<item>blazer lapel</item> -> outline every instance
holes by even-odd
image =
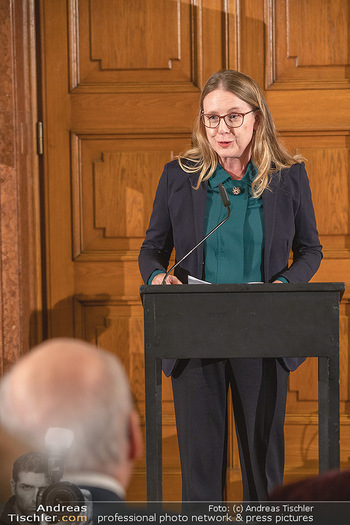
[[[262,196],[263,200],[264,222],[264,271],[265,282],[269,282],[270,278],[270,258],[271,254],[272,240],[274,236],[275,224],[276,207],[277,199],[277,189],[276,185],[271,185],[269,189],[265,190]]]
[[[200,187],[196,190],[193,186],[193,176],[188,180],[191,185],[191,189],[193,208],[194,214],[195,236],[195,240],[194,244],[198,243],[202,239],[204,235],[204,226],[206,207],[206,203],[208,183],[207,181],[201,183]]]
[[[189,183],[191,186],[192,203],[193,207],[194,225],[194,229],[195,237],[193,241],[193,247],[203,238],[204,234],[204,228],[206,208],[207,192],[208,185],[207,181],[201,183],[200,187],[196,190],[194,187],[194,182],[195,176],[189,177]],[[195,277],[202,278],[203,266],[203,243],[196,249],[196,257],[197,265]]]

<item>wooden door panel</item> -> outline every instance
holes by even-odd
[[[135,133],[132,137],[121,136],[85,135],[73,135],[71,152],[72,164],[73,224],[74,234],[74,259],[79,261],[96,259],[98,261],[133,255],[134,259],[137,255],[147,227],[152,209],[153,201],[160,174],[165,163],[170,161],[178,152],[185,148],[190,139],[189,135],[183,135],[177,138],[153,135],[142,136]]]
[[[41,19],[45,145],[44,173],[48,336],[76,336],[106,348],[120,357],[128,372],[136,402],[144,426],[144,400],[142,312],[139,296],[140,277],[137,264],[137,255],[147,227],[156,186],[164,165],[189,144],[201,88],[210,74],[222,68],[238,69],[254,78],[263,89],[277,126],[287,146],[306,157],[324,257],[314,281],[343,281],[350,285],[349,136],[350,117],[348,45],[349,37],[349,1],[333,0],[112,0],[41,0]],[[286,481],[317,471],[317,366],[311,359],[291,375],[286,422]],[[180,472],[170,380],[163,378],[164,495],[169,499],[179,499],[181,491]],[[341,335],[342,465],[348,465],[350,429],[347,416],[349,405],[349,296],[348,291],[341,307]],[[228,500],[242,497],[237,443],[232,429],[229,436]],[[138,464],[129,493],[130,499],[145,498],[145,459]]]
[[[124,89],[135,84],[148,82],[152,84],[167,82],[173,84],[179,82],[186,83],[188,88],[195,88],[192,79],[191,40],[192,24],[191,2],[176,0],[165,2],[154,0],[142,1],[134,0],[70,0],[70,33],[73,88],[79,88],[97,84],[124,84]]]
[[[344,89],[336,90],[325,89],[317,91],[305,90],[296,88],[295,90],[269,90],[264,93],[275,121],[278,130],[287,132],[292,130],[301,132],[308,131],[322,131],[326,134],[336,132],[343,132],[346,137],[348,134],[349,128],[348,124],[350,116],[349,101],[348,91]]]
[[[269,61],[266,73],[266,78],[269,89],[294,89],[303,88],[316,89],[333,88],[337,89],[349,87],[349,63],[348,50],[349,28],[348,24],[349,8],[349,2],[340,0],[326,0],[321,4],[319,0],[294,0],[287,2],[283,0],[266,0],[266,26],[268,38],[268,57]]]
[[[331,250],[336,243],[345,246],[349,241],[350,226],[349,201],[349,181],[348,174],[350,168],[349,164],[350,144],[348,134],[340,133],[325,134],[318,132],[311,132],[307,133],[282,133],[284,143],[293,151],[301,153],[306,159],[306,167],[311,187],[319,234],[322,238],[324,250]],[[338,240],[341,235],[342,241]],[[336,236],[337,240],[333,241]]]
[[[227,27],[236,10],[234,2],[227,3],[222,12],[222,0],[203,0],[199,2],[191,0],[117,0],[68,0],[69,34],[70,87],[77,92],[107,93],[124,92],[198,92],[198,88],[212,71],[227,66],[228,56],[234,48],[234,42],[228,38]]]

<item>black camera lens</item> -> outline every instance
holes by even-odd
[[[53,483],[39,492],[37,499],[37,506],[41,505],[44,507],[46,514],[53,514],[57,516],[61,514],[57,509],[81,504],[85,502],[84,496],[79,487],[68,481],[61,481],[59,482]],[[61,515],[68,514],[64,510]],[[80,512],[75,513],[79,514]]]

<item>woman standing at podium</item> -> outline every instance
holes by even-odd
[[[223,183],[230,201],[231,217],[222,226],[176,268],[175,275],[166,276],[166,284],[185,284],[189,275],[214,283],[245,283],[255,281],[283,283],[307,283],[318,269],[322,256],[308,180],[302,158],[290,154],[279,141],[269,109],[260,89],[253,79],[237,71],[227,70],[212,75],[204,87],[194,128],[191,148],[177,159],[166,165],[158,186],[149,227],[139,255],[140,270],[145,283],[162,285],[173,247],[178,261],[226,216],[226,211],[219,194],[218,184]],[[225,481],[227,445],[227,391],[231,388],[242,475],[244,500],[265,500],[272,489],[283,481],[284,459],[284,419],[289,372],[297,368],[303,359],[238,358],[234,359],[213,359],[163,360],[163,370],[172,380],[182,472],[183,501],[222,501]],[[289,251],[293,250],[293,263],[288,267]],[[215,320],[208,319],[215,330]]]

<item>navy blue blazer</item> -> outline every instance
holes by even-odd
[[[272,282],[282,275],[291,283],[307,283],[318,269],[322,258],[322,247],[319,240],[309,184],[304,163],[300,163],[274,174],[268,188],[263,192],[264,230],[264,282]],[[158,185],[149,226],[139,254],[139,264],[142,277],[145,284],[154,270],[158,269],[166,272],[172,250],[176,249],[176,260],[179,260],[203,238],[206,208],[207,182],[203,182],[197,190],[193,189],[198,179],[198,174],[191,175],[183,171],[176,160],[166,164]],[[177,267],[175,274],[185,284],[189,274],[201,280],[204,266],[203,244]],[[299,358],[284,358],[284,364],[290,371],[295,370],[303,360]],[[170,360],[162,366],[165,373],[170,375],[175,362]],[[289,254],[292,249],[293,255],[293,263],[288,267]]]

